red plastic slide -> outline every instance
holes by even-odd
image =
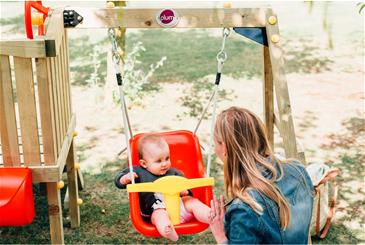
[[[26,168],[0,168],[0,226],[20,226],[30,224],[33,220],[35,215],[31,173],[30,169]]]

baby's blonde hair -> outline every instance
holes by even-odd
[[[168,145],[166,141],[162,136],[155,134],[147,134],[140,139],[138,143],[138,155],[140,160],[143,159],[143,152],[146,144],[154,144],[162,148],[163,146]]]

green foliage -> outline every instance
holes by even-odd
[[[102,51],[100,46],[95,45],[93,48],[93,52],[91,54],[91,63],[90,65],[94,68],[92,73],[90,74],[90,78],[86,80],[87,83],[97,87],[101,77],[100,76],[100,69],[101,63],[100,58],[99,60]]]
[[[101,85],[105,84],[106,71],[107,63],[107,53],[104,44],[105,40],[101,41],[97,43],[92,43],[87,35],[76,39],[69,39],[69,49],[70,69],[72,81],[73,85],[83,86],[87,86],[94,85],[96,81]]]
[[[159,91],[162,87],[157,83],[151,82],[151,77],[156,71],[158,69],[163,66],[166,59],[166,56],[162,57],[159,61],[154,64],[150,63],[148,68],[144,69],[138,68],[137,69],[138,65],[142,63],[139,59],[143,52],[147,51],[146,50],[141,42],[136,42],[133,46],[131,51],[128,52],[125,60],[124,73],[124,91],[126,96],[132,104],[137,104],[141,105],[143,101],[144,96],[151,93]],[[116,94],[114,94],[114,98],[117,98]],[[148,72],[144,72],[145,69]]]

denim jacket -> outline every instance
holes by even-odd
[[[228,239],[227,243],[238,244],[255,244],[259,243],[272,244],[279,244],[288,243],[303,244],[308,243],[308,236],[312,214],[313,202],[313,193],[314,189],[310,178],[304,167],[295,161],[286,164],[282,164],[284,174],[282,178],[275,183],[278,188],[285,197],[290,207],[291,217],[290,224],[285,230],[281,229],[278,207],[273,201],[263,194],[255,190],[250,190],[249,193],[263,208],[263,214],[256,213],[251,207],[237,198],[233,199],[227,206],[224,223],[225,232]],[[279,177],[281,173],[276,163]],[[270,174],[264,173],[262,174],[266,177]]]

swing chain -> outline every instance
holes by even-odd
[[[230,33],[230,29],[228,28],[223,28],[223,37],[222,44],[221,48],[216,57],[217,61],[217,71],[215,84],[218,85],[220,81],[221,74],[224,63],[226,61],[227,57],[227,55],[225,51],[224,52],[225,46],[225,44],[226,40]]]
[[[117,44],[116,36],[115,33],[115,29],[113,28],[109,28],[108,31],[109,36],[111,40],[112,46],[112,58],[115,64],[120,64],[120,55],[118,51]]]
[[[112,59],[114,63],[114,67],[115,69],[118,86],[122,86],[123,82],[121,69],[120,64],[120,62],[121,58],[119,53],[118,50],[117,40],[116,39],[115,28],[109,28],[108,31],[109,36],[111,40],[112,46]]]
[[[227,55],[225,51],[224,52],[226,39],[230,34],[230,28],[223,28],[223,39],[221,48],[216,57],[218,62],[218,72],[220,73],[223,66],[223,64],[227,58]]]

